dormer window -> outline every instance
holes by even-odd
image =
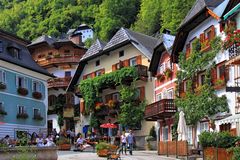
[[[20,56],[19,49],[14,47],[9,47],[9,52],[11,56],[15,58],[20,59]]]

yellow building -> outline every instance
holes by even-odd
[[[128,29],[121,28],[112,38],[107,44],[98,40],[92,45],[80,61],[78,68],[67,90],[73,92],[75,87],[83,80],[88,78],[92,78],[115,71],[128,66],[136,66],[139,78],[136,83],[136,87],[139,91],[140,100],[145,99],[148,105],[154,101],[154,82],[151,78],[150,73],[148,70],[154,47],[157,43],[157,39],[143,34],[134,32]],[[109,100],[120,101],[119,86],[106,85],[106,87],[101,90],[101,94],[98,96],[102,98],[102,103],[105,104],[109,102]],[[135,128],[134,133],[136,137],[137,142],[137,146],[143,146],[144,142],[144,137],[148,135],[151,127],[154,125],[154,122],[148,122],[143,119],[139,126]],[[118,123],[116,116],[114,118],[114,111],[100,111],[96,113],[101,115],[104,117],[99,121],[104,124],[110,120],[112,124],[113,123]],[[83,132],[86,130],[86,126],[89,125],[89,121],[88,116],[84,116],[84,114],[81,114],[80,120],[77,122],[79,127],[78,131]],[[80,98],[80,109],[83,113],[84,107],[84,99]],[[79,94],[80,97],[81,97],[81,92],[80,95],[75,89],[75,94]],[[113,112],[112,115],[108,113]]]

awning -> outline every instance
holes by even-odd
[[[237,5],[222,17],[224,17],[224,21],[225,20],[230,16],[239,11],[240,11],[240,3]]]
[[[219,124],[219,125],[229,123],[240,122],[240,114],[237,114],[230,116],[224,119],[222,119],[216,122]]]

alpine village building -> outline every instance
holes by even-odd
[[[154,87],[154,82],[151,78],[150,73],[148,70],[152,56],[153,50],[158,41],[157,39],[140,33],[134,32],[128,29],[120,28],[116,33],[109,42],[105,43],[97,39],[93,45],[89,49],[80,61],[78,68],[69,86],[68,91],[73,91],[76,86],[78,89],[78,84],[86,79],[91,78],[118,71],[130,66],[136,67],[138,76],[136,87],[138,91],[138,96],[141,101],[146,100],[147,103],[151,103],[154,102],[154,95],[153,91]],[[109,103],[114,102],[121,102],[121,97],[119,92],[120,86],[115,86],[111,84],[106,84],[101,90],[98,100],[99,102],[96,103],[96,114],[99,118],[101,124],[109,122],[117,124],[120,132],[118,134],[122,131],[122,127],[118,120],[118,114],[119,108],[117,107],[113,108],[107,107],[97,109],[98,107],[105,106],[109,106]],[[143,147],[145,142],[144,138],[148,135],[151,127],[154,126],[154,122],[150,122],[143,120],[134,129],[134,133],[136,137],[137,142],[137,146]],[[84,114],[84,99],[80,98],[81,115],[81,119],[78,124],[82,126],[82,131],[84,134],[87,130],[86,127],[88,127],[90,122],[89,115]],[[80,88],[74,92],[82,98],[81,92],[81,88]],[[112,132],[107,135],[117,135],[116,129]],[[105,129],[103,134],[107,134],[107,130]]]
[[[185,54],[186,61],[191,54],[192,46],[194,39],[199,38],[201,45],[201,49],[202,54],[211,50],[210,41],[214,39],[214,37],[219,36],[224,41],[226,36],[224,30],[225,27],[229,27],[229,24],[238,24],[234,26],[239,28],[239,10],[235,11],[234,7],[239,7],[239,0],[213,0],[209,1],[205,0],[197,0],[179,27],[173,46],[172,53],[172,57],[173,63],[179,63],[179,54]],[[209,131],[212,129],[216,131],[229,131],[235,135],[240,135],[239,124],[239,112],[237,107],[238,101],[237,102],[238,93],[230,92],[228,90],[233,91],[234,86],[237,85],[237,78],[239,74],[238,65],[238,61],[235,59],[239,53],[239,50],[230,48],[227,50],[221,50],[216,56],[213,61],[214,67],[211,71],[211,80],[217,97],[226,96],[229,110],[229,112],[219,113],[211,117],[202,117],[203,119],[198,122],[196,131],[191,125],[187,125],[187,140],[189,144],[197,144],[199,134],[204,131]],[[206,73],[204,71],[200,71],[194,82],[195,89],[203,85],[204,79]],[[179,87],[179,96],[184,98],[186,91],[186,80],[184,80]],[[214,120],[216,126],[210,125],[210,118]],[[234,21],[234,23],[230,23],[230,21]]]
[[[77,29],[69,33],[62,38],[58,39],[48,36],[44,35],[39,37],[30,44],[28,45],[28,49],[29,49],[34,60],[41,66],[56,77],[48,80],[48,134],[55,128],[58,133],[61,129],[69,130],[75,129],[75,124],[74,117],[79,117],[79,100],[74,94],[70,93],[66,93],[66,89],[70,81],[76,70],[76,68],[81,58],[87,50],[82,42],[82,34]]]
[[[24,133],[32,134],[35,133],[47,133],[47,114],[48,105],[47,103],[48,99],[47,80],[53,76],[45,70],[38,65],[32,58],[27,48],[27,46],[30,42],[18,37],[17,36],[2,30],[0,30],[0,131],[0,139],[8,135],[12,138],[18,138]]]

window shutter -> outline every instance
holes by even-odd
[[[142,59],[141,55],[140,55],[136,57],[137,61],[137,64],[140,65],[142,64]]]
[[[83,80],[87,79],[87,75],[83,75]]]
[[[124,66],[123,61],[119,61],[119,68],[125,67]]]
[[[106,103],[108,103],[108,101],[112,99],[112,94],[109,94],[105,96]]]
[[[27,78],[24,78],[24,88],[28,88],[28,82]]]
[[[117,64],[113,64],[115,65],[112,65],[112,71],[116,71],[117,69]]]
[[[101,69],[101,75],[105,74],[105,69],[103,69],[105,68]]]
[[[140,87],[140,99],[142,102],[145,98],[145,87],[143,86],[144,87]]]
[[[211,35],[210,40],[212,40],[215,36],[215,28],[212,24],[211,29]]]
[[[190,44],[187,44],[186,47],[186,57],[187,59],[190,55]]]
[[[125,60],[123,62],[124,67],[128,67],[129,65],[129,59]]]
[[[225,82],[228,82],[229,80],[229,67],[225,67]]]
[[[205,39],[205,35],[206,34],[202,33],[200,35],[200,43],[203,43]]]
[[[211,71],[211,76],[212,84],[216,84],[215,83],[217,79],[217,70],[215,66]]]
[[[96,75],[96,73],[94,72],[91,73],[91,78],[94,78]]]
[[[85,112],[85,106],[84,102],[80,102],[80,112],[83,113]]]

